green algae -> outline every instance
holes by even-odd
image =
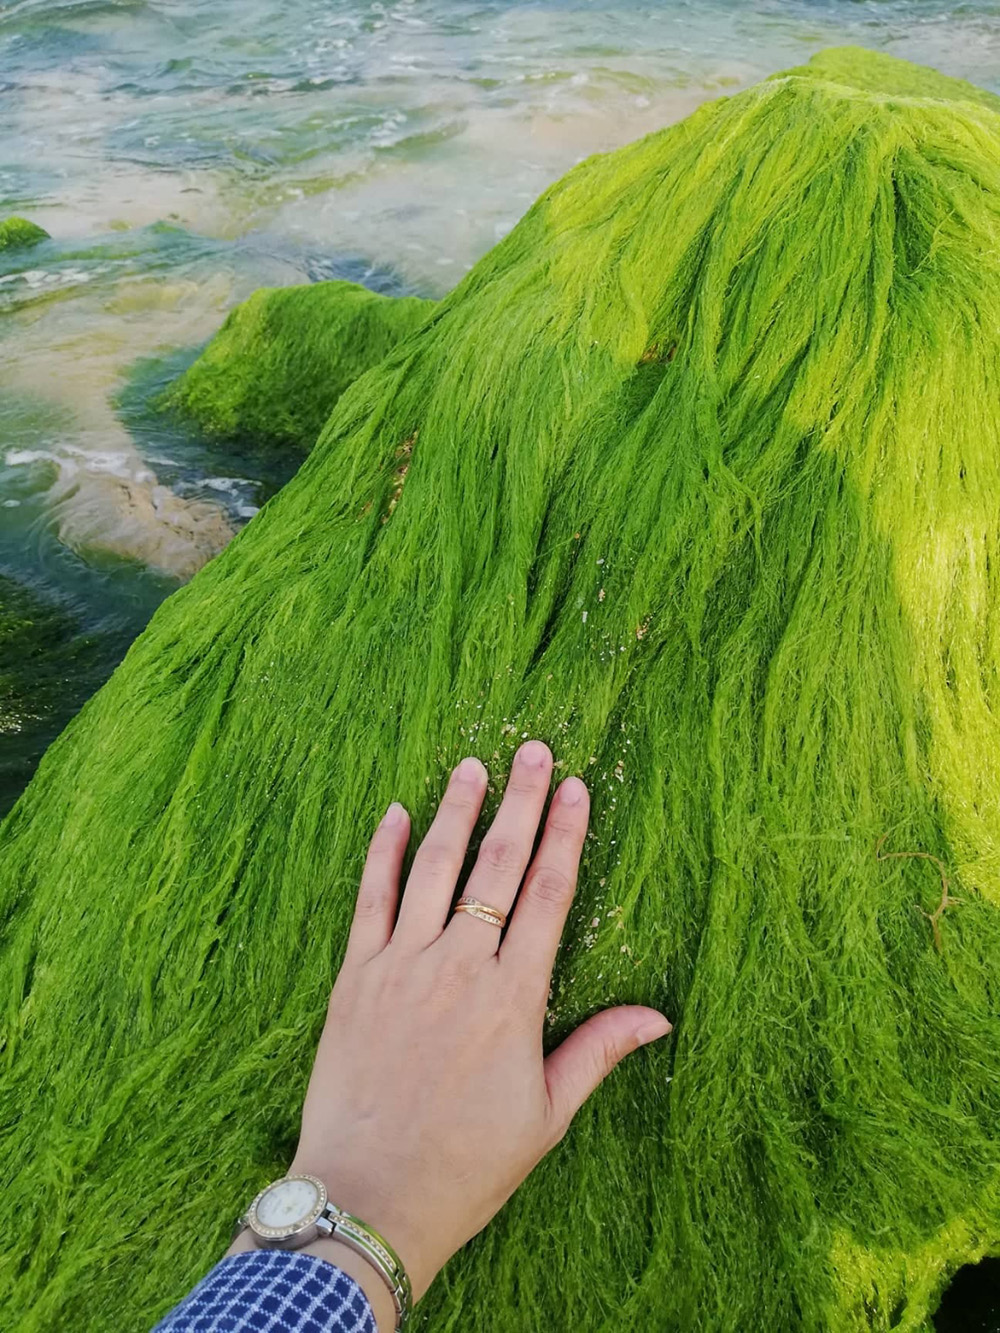
[[[520,738],[538,734],[593,790],[591,832],[547,1016],[550,1043],[595,1007],[634,999],[664,1008],[676,1021],[674,1042],[628,1058],[486,1232],[457,1256],[422,1304],[424,1328],[480,1333],[923,1329],[951,1271],[1000,1247],[1000,775],[1000,408],[1000,115],[935,75],[852,52],[702,108],[685,122],[579,166],[551,188],[420,329],[344,393],[301,471],[216,560],[162,606],[117,673],[53,747],[0,835],[5,1015],[3,1300],[17,1329],[147,1327],[224,1249],[230,1216],[287,1161],[325,997],[341,955],[367,839],[389,799],[403,800],[422,836],[454,761],[476,752],[494,774],[484,828]]]
[[[49,233],[35,224],[25,219],[17,217],[11,217],[0,221],[0,251],[15,248],[27,248],[45,239],[49,239]]]
[[[817,53],[806,66],[796,67],[772,77],[800,76],[825,79],[854,89],[889,97],[912,97],[977,103],[994,111],[1000,111],[1000,97],[967,81],[944,75],[936,71],[881,53],[854,47],[840,47]]]
[[[44,607],[27,591],[11,580],[0,575],[0,733],[7,734],[21,729],[27,719],[37,716],[38,711],[45,708],[47,701],[39,696],[32,677],[40,659],[51,660],[52,650],[65,638],[63,618],[51,608]]]
[[[41,745],[51,740],[93,688],[99,669],[97,644],[92,637],[81,633],[77,624],[66,611],[11,579],[0,575],[0,811],[6,812],[12,802],[11,793],[20,791],[33,769]]]
[[[193,421],[208,437],[251,441],[257,445],[308,452],[343,391],[425,321],[435,304],[415,297],[389,298],[343,280],[260,290],[233,310],[199,359],[162,396],[161,406]]]

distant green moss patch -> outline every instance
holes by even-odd
[[[44,229],[25,219],[16,216],[0,221],[0,251],[7,249],[28,247],[49,238],[49,234]]]
[[[389,298],[342,280],[259,291],[234,309],[200,358],[161,398],[159,405],[191,419],[207,436],[308,452],[342,392],[424,322],[436,303],[415,297]]]

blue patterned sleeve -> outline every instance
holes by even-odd
[[[378,1333],[371,1307],[359,1284],[331,1263],[311,1255],[285,1251],[256,1250],[223,1259],[156,1328],[153,1333]]]

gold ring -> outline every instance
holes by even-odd
[[[507,920],[507,915],[498,909],[490,906],[473,897],[463,896],[455,906],[454,912],[466,912],[479,919],[494,925],[502,930]]]

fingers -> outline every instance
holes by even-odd
[[[641,1006],[620,1006],[602,1012],[584,1022],[549,1055],[544,1063],[554,1134],[560,1139],[579,1108],[617,1064],[630,1052],[670,1032],[672,1024],[658,1011]]]
[[[475,867],[463,893],[505,913],[510,910],[530,859],[539,822],[546,800],[553,764],[551,752],[543,742],[532,740],[521,746],[515,754],[505,793],[495,818],[480,847]],[[497,927],[460,911],[451,918],[446,932],[460,948],[487,956],[496,952],[501,937]]]
[[[410,817],[399,803],[393,801],[380,823],[369,847],[349,936],[345,960],[353,963],[366,961],[384,948],[392,933],[398,899],[399,876],[410,832]]]
[[[453,772],[438,811],[415,857],[403,896],[394,938],[410,947],[423,948],[439,936],[445,924],[457,881],[468,847],[468,843],[485,796],[488,775],[484,766],[477,758],[469,757],[462,760]]]
[[[570,777],[561,784],[553,798],[541,842],[518,898],[500,954],[501,962],[516,968],[536,981],[542,992],[547,992],[555,956],[575,890],[580,857],[586,833],[589,810],[589,794],[580,778]]]

